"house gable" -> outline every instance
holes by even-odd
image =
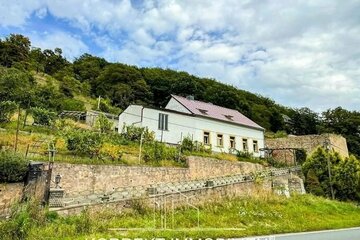
[[[172,110],[185,113],[190,114],[191,114],[191,111],[188,109],[173,97],[172,97],[168,103],[165,108],[166,109]]]

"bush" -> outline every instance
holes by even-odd
[[[145,145],[143,154],[143,158],[145,162],[149,162],[153,161],[157,163],[158,163],[163,160],[174,160],[180,162],[182,162],[184,159],[180,157],[179,152],[177,148],[173,147],[166,146],[166,145],[167,144],[156,141],[151,144],[149,144]]]
[[[192,152],[194,149],[194,143],[190,137],[186,137],[182,140],[181,145],[181,151],[184,152],[189,151],[187,152]]]
[[[53,124],[57,116],[55,112],[52,112],[46,109],[41,108],[37,107],[35,107],[31,109],[33,118],[34,118],[34,123],[37,124],[42,125],[49,126]]]
[[[17,104],[15,102],[11,101],[2,101],[4,102],[0,102],[0,122],[9,122],[11,118],[11,116],[15,113],[17,108]]]
[[[154,132],[148,130],[148,128],[144,127],[138,127],[131,125],[129,126],[124,126],[123,130],[122,135],[125,139],[131,141],[135,141],[139,142],[141,138],[142,133],[143,135],[143,142],[145,143],[149,142],[153,142],[155,138],[154,133]]]
[[[101,133],[110,132],[112,130],[113,122],[108,119],[103,113],[102,113],[98,115],[95,126],[96,126],[96,128],[100,130]]]
[[[0,151],[0,182],[2,183],[6,182],[8,183],[15,182],[19,182],[23,181],[28,169],[28,161],[27,161],[23,159],[25,158],[18,154],[8,151]]]
[[[70,98],[66,98],[61,100],[61,107],[63,110],[72,111],[84,111],[86,110],[84,102],[76,99]]]
[[[97,156],[103,143],[103,138],[101,134],[97,132],[88,131],[82,130],[75,130],[73,131],[68,131],[65,135],[68,150],[81,154],[89,155],[92,157]]]

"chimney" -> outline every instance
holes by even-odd
[[[195,100],[193,95],[188,95],[185,97],[189,100]]]

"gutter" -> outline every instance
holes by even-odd
[[[130,125],[135,125],[136,124],[144,122],[143,121],[143,116],[144,108],[146,107],[142,106],[141,113],[141,117],[140,115],[141,119],[141,120],[137,122],[134,122]]]

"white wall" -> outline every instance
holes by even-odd
[[[230,136],[235,136],[236,145],[236,149],[242,150],[242,139],[244,138],[248,139],[248,146],[249,152],[253,152],[253,140],[258,140],[258,148],[264,148],[264,134],[262,130],[254,129],[210,119],[184,114],[166,111],[167,110],[144,108],[138,105],[130,105],[119,117],[119,131],[121,132],[124,124],[128,125],[132,125],[147,127],[152,131],[154,131],[156,139],[167,143],[176,144],[180,142],[182,137],[188,136],[199,142],[203,142],[203,131],[210,132],[210,141],[213,151],[220,152],[228,152],[230,147]],[[163,131],[158,129],[158,121],[159,113],[168,114],[168,131]],[[217,134],[223,134],[223,146],[221,147],[216,146],[217,144]],[[143,111],[143,121],[141,122],[141,111]],[[255,156],[260,156],[260,153],[254,153]]]
[[[169,109],[185,113],[190,113],[188,114],[192,113],[185,107],[176,100],[173,98],[172,97],[168,103],[165,108],[168,109]]]

